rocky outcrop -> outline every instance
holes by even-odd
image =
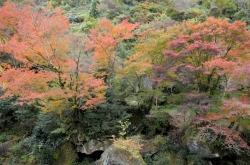
[[[191,154],[202,154],[200,155],[204,158],[212,159],[210,158],[219,158],[219,154],[217,153],[212,153],[210,149],[206,146],[201,144],[199,144],[195,141],[188,141],[187,146]]]
[[[166,142],[164,138],[162,137],[164,136],[158,135],[155,137],[153,138],[155,139],[147,140],[142,140],[142,150],[141,148],[140,153],[143,157],[147,155],[148,154],[152,156],[153,155],[158,152],[160,148],[164,145],[165,145],[165,141]]]
[[[100,140],[91,139],[89,142],[85,143],[82,145],[78,145],[77,148],[77,152],[83,153],[88,155],[91,154],[96,151],[103,151],[107,149],[112,143],[112,141],[108,140],[98,141]]]
[[[151,141],[144,141],[143,144],[142,150],[140,152],[141,155],[144,156],[147,154],[152,155],[156,153],[158,153],[156,152],[160,149],[154,145]]]
[[[142,80],[143,87],[146,89],[151,90],[153,89],[153,83],[151,79],[147,76],[145,77],[143,77]]]
[[[142,158],[139,152],[140,151],[133,151],[128,149],[124,147],[122,147],[111,145],[102,155],[99,164],[102,165],[146,165],[146,164]]]
[[[11,141],[6,141],[8,142],[5,142],[1,144],[0,145],[0,156],[6,156],[7,154],[7,153],[11,147],[12,143]]]

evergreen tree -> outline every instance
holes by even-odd
[[[99,11],[97,9],[97,3],[100,3],[96,0],[91,0],[90,9],[89,14],[91,17],[98,18],[100,15]]]

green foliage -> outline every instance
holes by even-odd
[[[0,0],[0,6],[5,5],[3,4],[7,1],[5,0]]]
[[[18,123],[22,125],[30,127],[29,128],[29,132],[31,132],[32,128],[36,125],[33,123],[37,120],[37,116],[40,110],[35,106],[31,105],[27,105],[25,104],[21,106],[19,105],[15,105],[15,102],[18,100],[15,98],[11,98],[13,99],[5,99],[7,100],[0,99],[0,128],[2,129],[6,129],[6,128],[10,129],[13,125],[14,127],[14,123]],[[17,134],[19,132],[18,130]]]
[[[242,10],[238,10],[240,11],[235,12],[233,18],[235,20],[246,21],[246,13]]]
[[[63,6],[67,5],[71,7],[75,7],[81,5],[85,6],[87,5],[87,1],[86,3],[87,0],[49,0],[51,1],[47,2],[48,4],[53,6],[54,7]],[[39,1],[38,3],[40,3]]]
[[[140,4],[136,6],[130,11],[130,15],[136,22],[140,22],[144,23],[152,21],[156,17],[160,15],[159,13],[163,13],[164,9],[163,6],[153,3],[140,3]],[[155,15],[156,14],[158,15]]]
[[[70,11],[71,10],[71,6],[68,4],[61,6],[61,9],[65,11],[66,12]]]
[[[146,154],[143,158],[146,164],[149,165],[153,165],[153,161],[151,157],[151,154]]]
[[[184,161],[180,156],[170,152],[164,151],[162,151],[158,153],[152,158],[148,155],[147,154],[144,158],[145,162],[149,165],[164,165],[162,164],[167,165],[183,165],[184,163]]]
[[[132,5],[135,5],[135,3],[138,3],[137,1],[139,0],[121,0],[122,3],[126,4],[126,5],[129,5],[132,6]],[[140,0],[139,1],[140,1]]]
[[[210,11],[209,15],[215,17],[221,17],[222,15],[222,10],[221,9],[217,7],[214,7],[210,9]]]
[[[0,144],[6,142],[7,140],[7,138],[6,133],[2,133],[1,135],[0,133]]]
[[[250,119],[248,118],[240,118],[239,121],[239,125],[235,128],[239,131],[242,131],[243,132],[242,135],[248,144],[250,144],[250,129],[249,127],[250,123]]]
[[[16,118],[14,114],[14,113],[18,108],[19,107],[12,104],[12,103],[17,100],[14,98],[12,99],[8,99],[4,100],[0,99],[0,128],[4,129],[5,127],[11,123],[16,120]]]
[[[32,149],[31,151],[32,146],[30,144],[30,138],[26,138],[13,145],[9,153],[10,159],[11,164],[15,165],[18,164],[33,164],[38,162],[38,158],[34,155],[32,153]]]
[[[38,148],[39,152],[39,156],[38,156],[40,161],[40,165],[50,165],[52,160],[53,152],[52,148],[49,147],[51,146],[41,144],[40,146],[39,144],[39,150]]]
[[[185,93],[180,93],[178,94],[174,94],[171,96],[167,98],[167,103],[170,104],[182,105],[183,103],[183,101],[185,97]]]
[[[143,87],[142,87],[143,85],[142,84],[140,85],[142,89],[141,90],[138,94],[138,98],[140,98],[140,101],[141,99],[144,104],[146,101],[150,101],[151,99],[155,99],[153,100],[156,106],[158,106],[158,103],[164,100],[165,96],[164,95],[160,90],[156,89],[146,89]]]
[[[193,8],[188,9],[188,13],[189,12],[197,13],[197,17],[198,17],[202,14],[208,15],[209,11],[209,10],[204,7],[200,6],[196,6]]]
[[[52,134],[61,134],[59,133],[65,134],[66,132],[65,128],[58,128],[50,132]]]
[[[190,8],[186,11],[181,10],[177,10],[174,8],[170,8],[166,10],[166,12],[170,17],[172,19],[180,22],[186,20],[190,19],[194,19],[198,18],[203,15],[208,15],[209,11],[209,10],[203,7],[199,6],[195,6],[195,7]]]
[[[234,0],[216,0],[214,1],[217,6],[223,10],[231,8],[231,9],[235,10],[236,9],[236,5]]]
[[[87,13],[83,13],[82,11],[78,11],[82,9],[81,8],[77,9],[75,9],[75,11],[70,10],[67,14],[67,16],[69,20],[72,24],[72,25],[80,23],[86,20],[87,18],[88,20],[88,16],[86,19],[86,15],[89,16]]]
[[[158,153],[160,154],[156,155],[154,159],[155,159],[154,163],[152,164],[157,165],[164,165],[162,164],[166,165],[170,165],[169,158],[167,157],[167,153],[161,152],[163,153]]]
[[[206,164],[206,160],[205,160],[201,157],[205,156],[202,153],[195,155],[190,154],[188,150],[186,145],[184,144],[173,143],[169,138],[165,144],[160,146],[159,149],[158,153],[152,156],[148,155],[145,156],[144,159],[148,164],[149,165],[174,165],[172,164],[177,165],[189,164],[189,163],[193,165],[202,165]]]
[[[78,158],[76,150],[74,145],[69,142],[67,142],[63,144],[56,148],[56,149],[53,153],[53,159],[54,159],[52,164],[55,165],[59,164],[64,165],[72,165],[74,161],[75,163],[77,159]]]
[[[117,50],[116,54],[117,52],[117,57],[122,58],[120,59],[125,59],[130,55],[134,53],[134,49],[133,48],[135,44],[136,40],[134,39],[127,39],[129,40],[124,40],[124,41],[118,44]]]
[[[175,86],[172,88],[167,85],[159,86],[159,91],[152,89],[146,89],[142,87],[141,78],[146,75],[151,75],[152,71],[151,67],[146,67],[148,68],[139,79],[134,77],[137,70],[129,70],[128,74],[124,74],[122,79],[113,78],[114,86],[107,93],[107,102],[96,107],[96,109],[89,109],[85,111],[75,111],[73,110],[68,113],[64,112],[60,115],[53,112],[38,115],[40,111],[35,105],[15,105],[17,99],[13,98],[4,100],[0,99],[0,143],[6,142],[11,134],[16,134],[15,138],[18,143],[13,146],[9,154],[10,160],[10,164],[39,164],[43,165],[50,164],[72,164],[76,160],[75,147],[64,141],[76,143],[76,138],[79,133],[83,141],[87,141],[93,138],[99,138],[112,135],[119,135],[124,136],[134,134],[141,131],[149,137],[154,137],[153,144],[161,149],[154,155],[147,154],[144,158],[145,162],[149,165],[185,164],[183,162],[195,165],[202,165],[206,163],[202,157],[202,154],[192,155],[188,152],[185,142],[185,137],[178,137],[184,141],[177,143],[166,137],[169,132],[171,118],[167,112],[178,109],[184,102],[185,94],[180,92],[186,92],[185,87]],[[136,30],[137,38],[127,39],[120,43],[116,50],[119,65],[123,67],[123,61],[136,53],[141,52],[145,55],[150,55],[151,59],[150,64],[160,65],[165,57],[162,52],[165,47],[168,40],[165,33],[169,26],[173,25],[175,21],[169,23],[170,18],[179,22],[190,19],[202,22],[209,16],[228,18],[232,21],[236,20],[249,21],[249,10],[246,5],[240,6],[233,0],[203,0],[197,1],[197,5],[185,10],[177,9],[173,4],[174,0],[139,0],[52,0],[48,3],[55,7],[61,6],[70,20],[71,24],[71,32],[80,33],[84,36],[92,29],[96,27],[99,18],[107,17],[115,23],[119,23],[122,19],[127,19],[131,22],[141,22],[141,27]],[[238,124],[235,124],[234,129],[242,134],[239,135],[250,145],[250,139],[249,118],[238,118]],[[242,95],[242,92],[236,93],[227,93],[222,96],[218,90],[213,97],[218,101],[210,106],[209,113],[216,113],[221,112],[219,108],[222,104],[222,99],[230,99]],[[228,164],[245,165],[249,164],[249,158],[238,157],[232,163],[222,158],[215,163],[219,164]],[[190,137],[194,136],[197,132],[197,128],[191,127],[189,123],[181,123],[185,126],[186,134],[190,133]],[[216,150],[221,145],[220,141],[216,140],[212,144]],[[149,109],[152,110],[150,119],[144,119],[144,115],[148,113]],[[138,105],[131,105],[127,103],[134,100]],[[145,58],[141,58],[142,62],[142,67],[145,67]],[[148,29],[153,29],[151,33],[144,33]],[[157,106],[152,106],[156,101],[157,97]],[[181,136],[179,133],[173,137]],[[75,164],[88,164],[79,162]],[[190,84],[190,89],[195,89]],[[32,135],[29,139],[25,137]],[[64,155],[65,159],[59,156]],[[140,39],[145,40],[142,43]],[[3,0],[0,3],[3,4]]]
[[[17,108],[19,109],[15,111],[15,116],[17,117],[18,121],[25,125],[27,125],[34,126],[34,122],[38,119],[38,115],[40,111],[40,109],[35,105],[24,105]]]
[[[159,147],[163,146],[166,142],[166,140],[162,135],[157,135],[153,140],[152,142],[155,146]]]
[[[207,9],[210,9],[211,8],[211,4],[210,0],[199,0],[198,3],[198,4],[203,6]]]
[[[189,161],[193,163],[191,164],[198,165],[203,165],[207,162],[202,158],[204,154],[202,153],[200,153],[196,155],[189,155],[187,156],[188,160],[191,160]]]
[[[82,16],[81,17],[84,21],[85,22],[81,23],[72,24],[71,29],[72,32],[79,33],[89,33],[90,30],[96,27],[97,24],[99,20],[96,18],[92,17],[88,14],[87,13]]]
[[[113,20],[117,17],[123,14],[122,9],[120,6],[118,7],[117,7],[113,9],[107,11],[107,16],[106,17],[111,20]]]
[[[30,147],[32,151],[32,154],[38,158],[41,164],[45,165],[46,164],[50,165],[53,157],[53,151],[61,144],[65,141],[66,135],[60,131],[56,131],[60,129],[61,131],[59,123],[58,125],[59,119],[59,115],[54,112],[49,112],[51,113],[44,114],[40,114],[38,120],[38,124],[33,131],[33,133],[30,139]]]
[[[106,103],[101,105],[97,106],[98,111],[88,110],[84,111],[82,114],[83,131],[86,136],[90,138],[94,138],[101,137],[105,135],[110,135],[115,134],[117,135],[122,128],[119,122],[124,122],[129,119],[132,116],[126,112],[126,107],[121,106],[123,105]]]
[[[131,123],[132,122],[127,121],[121,122],[123,121],[119,121],[120,124],[122,129],[121,130],[119,133],[120,136],[124,138],[127,133],[127,130]]]
[[[171,118],[169,114],[164,112],[160,112],[160,113],[152,115],[148,115],[148,116],[143,122],[143,128],[142,133],[146,134],[146,136],[151,137],[155,135],[159,134],[163,135],[167,133],[167,132],[170,128],[170,124]]]
[[[180,11],[178,11],[174,9],[170,9],[169,11],[168,9],[168,12],[170,16],[173,20],[180,21],[180,22],[187,19],[187,17],[185,13],[186,12]]]
[[[90,9],[89,14],[91,17],[98,18],[100,15],[99,10],[98,12],[97,6],[98,0],[91,0]]]

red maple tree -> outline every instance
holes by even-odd
[[[13,4],[7,2],[0,10],[0,18],[5,18],[2,22],[0,29],[0,34],[5,41],[0,43],[0,51],[10,56],[19,63],[12,63],[12,66],[5,68],[0,79],[4,93],[1,97],[9,97],[18,96],[21,104],[24,103],[33,103],[39,100],[43,102],[45,111],[54,109],[53,104],[58,104],[58,102],[65,103],[73,108],[82,109],[92,108],[96,104],[104,102],[105,98],[104,96],[106,87],[102,79],[96,79],[91,72],[88,71],[87,66],[84,67],[79,64],[79,60],[75,60],[82,58],[73,53],[69,46],[71,41],[76,41],[69,39],[69,21],[62,13],[59,8],[52,12],[45,9],[35,9],[29,6],[21,7],[17,7]],[[8,34],[5,33],[7,30]]]
[[[114,25],[111,21],[107,19],[104,19],[100,21],[95,29],[90,30],[89,38],[87,39],[86,46],[85,50],[90,51],[88,50],[92,50],[94,51],[93,56],[93,58],[96,62],[101,76],[106,75],[113,76],[115,68],[118,62],[118,61],[116,54],[117,45],[125,39],[128,39],[133,37],[133,30],[134,30],[140,25],[138,24],[133,24],[128,22],[128,20],[123,20],[120,24],[116,25]]]
[[[241,68],[245,68],[250,56],[247,49],[249,45],[249,38],[250,34],[247,30],[245,22],[236,21],[230,24],[227,20],[224,20],[210,17],[205,22],[201,23],[190,21],[184,22],[176,26],[184,28],[180,31],[177,30],[181,28],[174,29],[176,27],[169,28],[167,33],[169,40],[166,45],[167,49],[162,51],[166,58],[163,61],[163,67],[168,69],[166,77],[172,78],[184,84],[189,84],[196,85],[198,90],[201,92],[209,92],[212,94],[222,82],[228,81],[230,77],[234,77],[238,74],[232,71]],[[229,86],[225,85],[225,89]]]

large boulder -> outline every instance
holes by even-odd
[[[107,149],[112,143],[112,141],[110,140],[105,140],[101,141],[93,139],[92,138],[89,142],[85,143],[82,145],[78,145],[77,148],[77,152],[83,153],[88,155],[91,154],[96,151],[103,151]]]
[[[158,152],[160,148],[164,145],[165,145],[166,141],[163,137],[164,136],[158,135],[155,137],[153,138],[155,139],[147,140],[142,140],[142,150],[141,148],[140,153],[144,158],[147,155],[151,155],[151,156]]]
[[[118,146],[112,145],[102,154],[99,165],[146,165],[146,164],[140,154],[139,151],[128,149],[129,148]]]
[[[195,141],[189,141],[187,142],[187,146],[191,154],[202,154],[202,157],[205,158],[211,159],[212,158],[218,158],[220,157],[218,153],[212,153],[212,151],[206,146],[202,144],[197,143],[197,141],[193,140]]]
[[[141,104],[143,102],[140,100],[135,96],[130,96],[128,97],[127,97],[124,99],[127,105],[133,106],[137,106]]]

